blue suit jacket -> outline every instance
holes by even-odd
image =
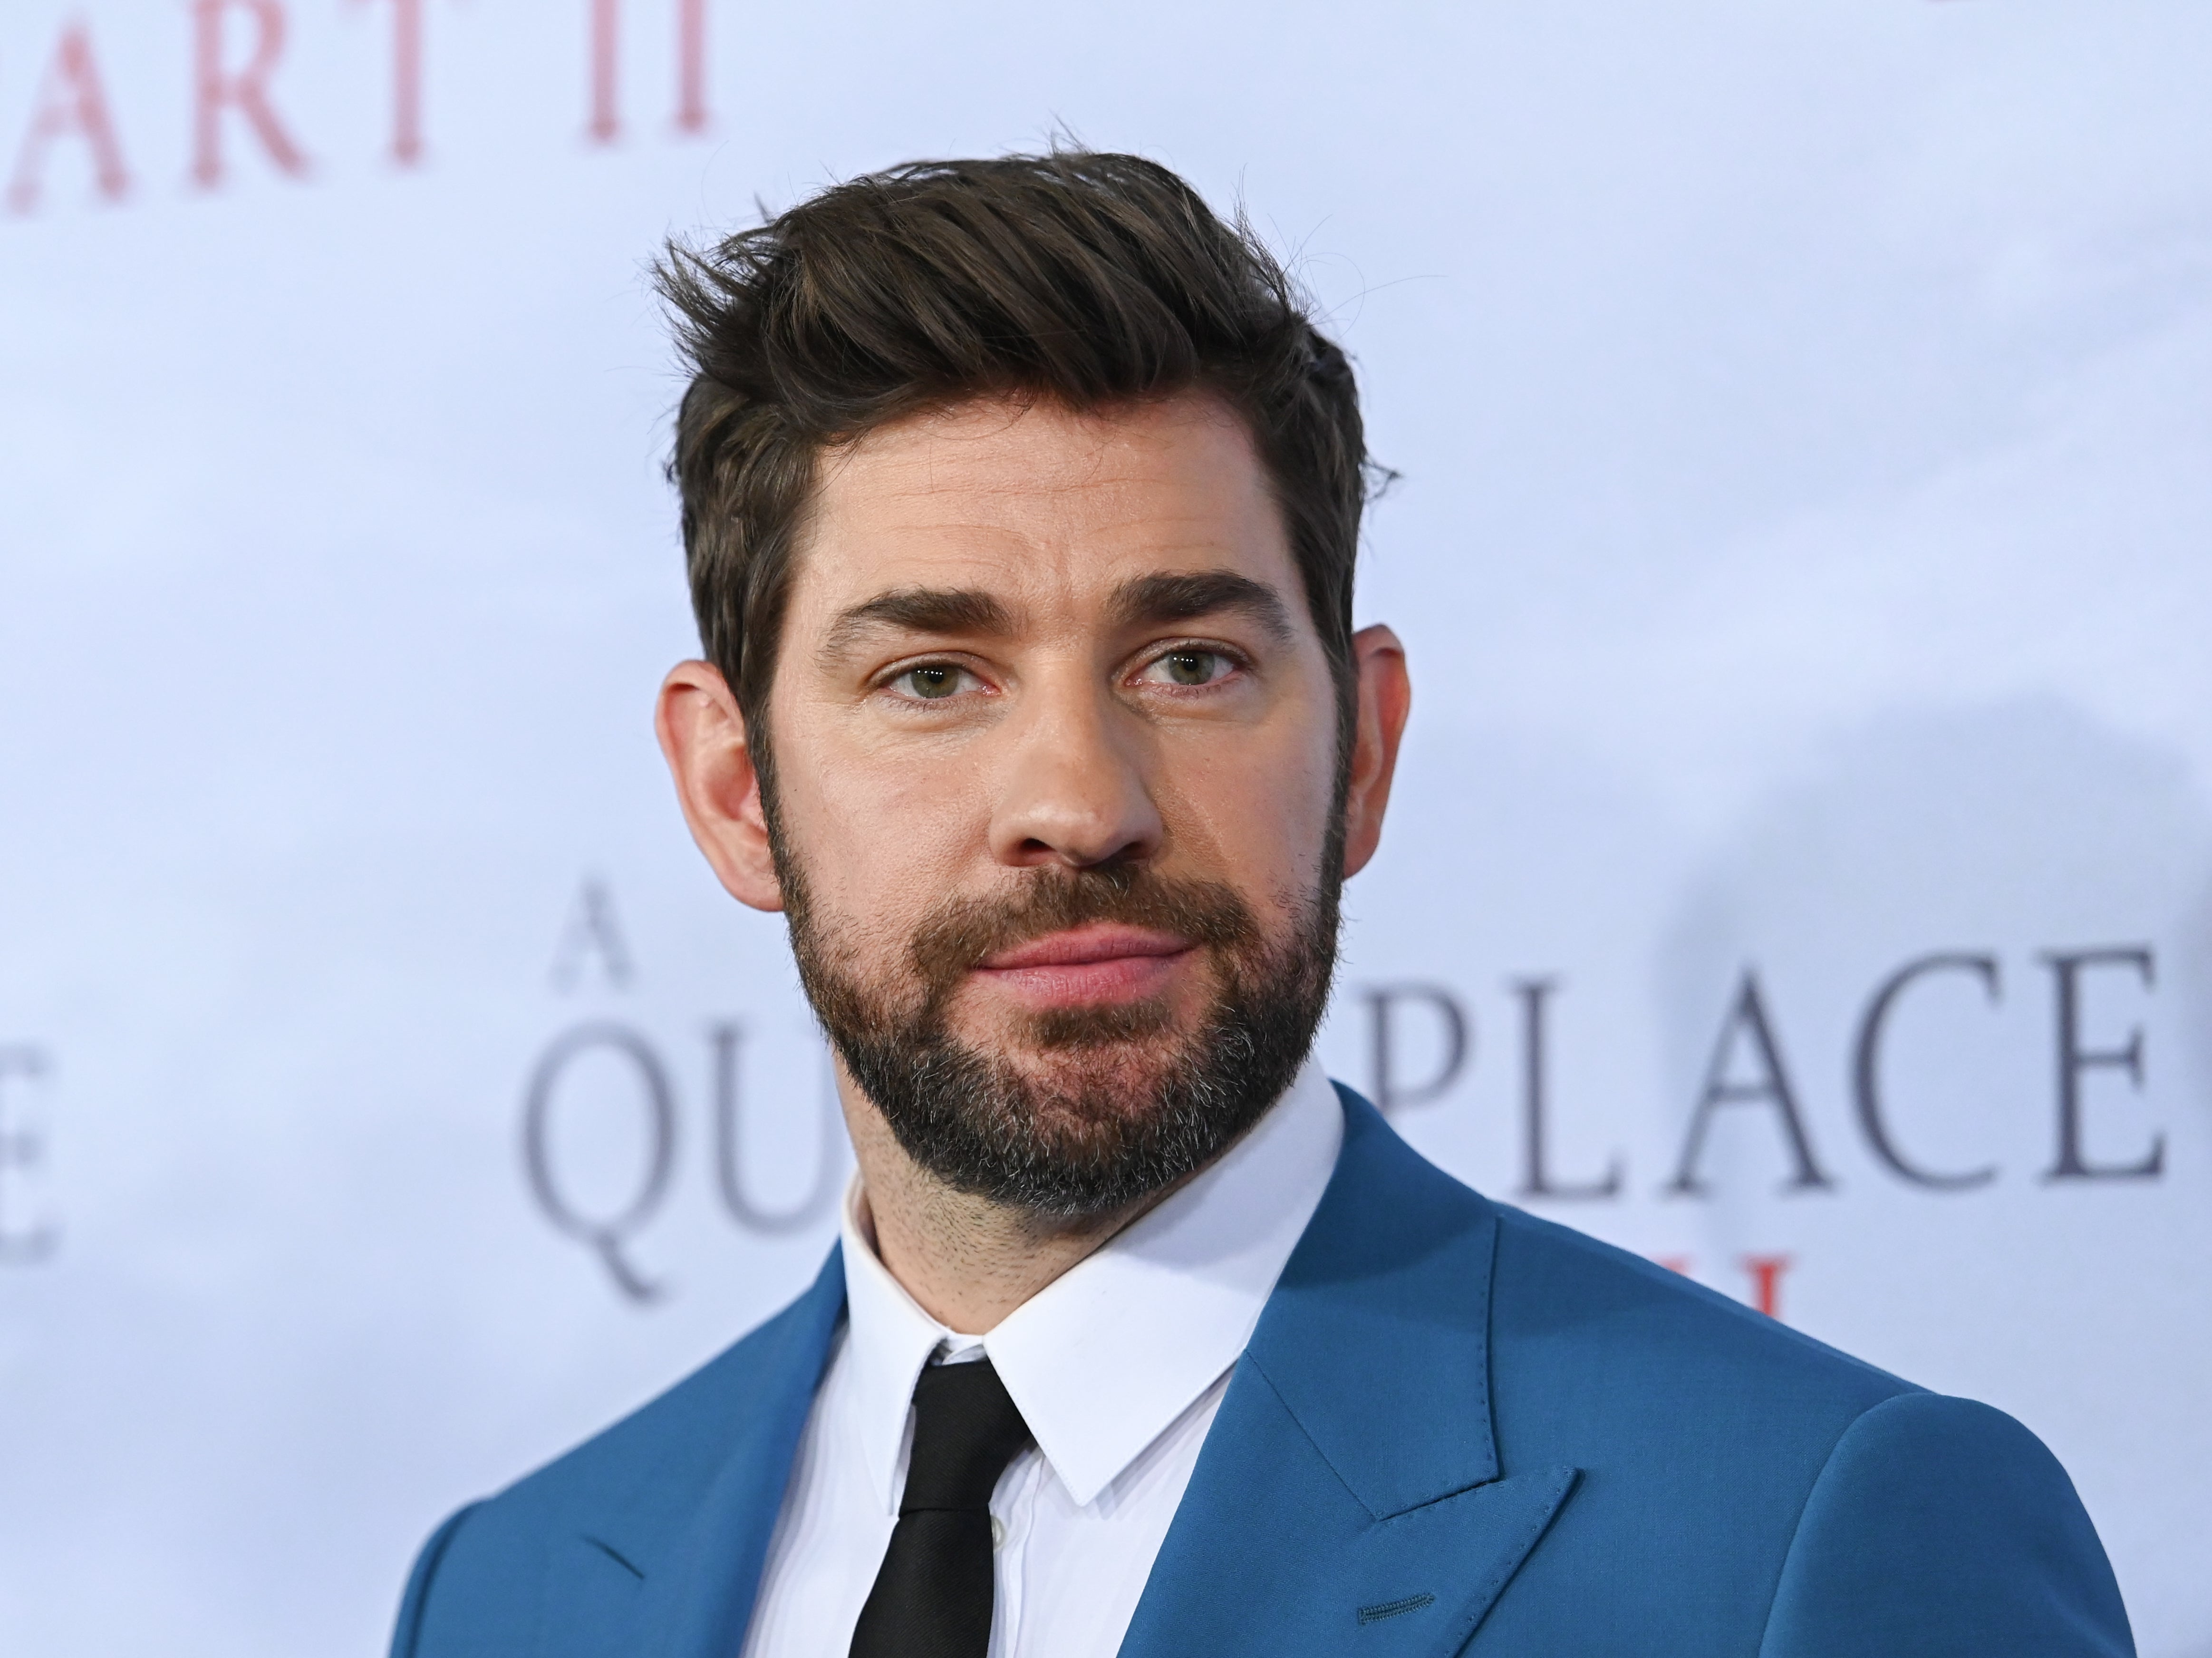
[[[1413,1154],[1364,1101],[1346,1092],[1346,1135],[1337,1170],[1237,1368],[1121,1649],[1127,1658],[1449,1657],[1455,1654],[1771,1658],[2081,1658],[2134,1650],[2114,1578],[2063,1470],[2029,1431],[1991,1408],[1918,1390],[1619,1250],[1486,1200]],[[425,1546],[406,1590],[392,1650],[398,1658],[736,1658],[794,1452],[843,1307],[842,1271],[834,1253],[812,1288],[787,1309],[657,1400],[556,1462],[448,1521]]]

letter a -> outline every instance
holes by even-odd
[[[1698,1177],[1697,1166],[1714,1110],[1723,1105],[1765,1103],[1773,1106],[1795,1161],[1796,1173],[1784,1189],[1823,1189],[1833,1185],[1815,1162],[1793,1090],[1781,1058],[1754,971],[1747,969],[1737,997],[1716,1043],[1678,1171],[1666,1190],[1675,1194],[1704,1195],[1710,1190]],[[1729,1072],[1739,1032],[1747,1036],[1760,1070],[1752,1081],[1729,1081]]]
[[[556,989],[566,992],[580,985],[586,962],[596,959],[608,986],[617,990],[628,989],[634,975],[632,960],[617,913],[611,888],[602,880],[587,876],[580,888],[577,900],[557,948],[550,977]]]
[[[40,94],[39,105],[6,197],[10,211],[25,215],[35,210],[40,194],[40,179],[46,154],[55,138],[73,134],[83,137],[90,150],[97,190],[110,201],[120,200],[127,192],[130,183],[86,26],[79,21],[64,29]]]

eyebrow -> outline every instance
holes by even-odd
[[[911,632],[975,634],[1003,637],[1014,631],[1013,619],[1006,607],[993,595],[979,590],[906,588],[884,593],[842,611],[827,631],[821,650],[825,658],[840,655],[860,636],[879,627]]]
[[[1247,614],[1279,643],[1289,641],[1294,635],[1285,603],[1273,588],[1234,571],[1219,570],[1189,573],[1158,573],[1122,582],[1109,601],[1109,613],[1115,625],[1124,627],[1186,621],[1229,610]],[[913,588],[890,590],[842,611],[825,633],[820,653],[827,659],[840,655],[860,637],[878,628],[915,633],[980,635],[1003,637],[1015,631],[1014,615],[997,597],[979,589]]]
[[[1222,612],[1241,612],[1258,625],[1277,643],[1288,643],[1294,635],[1286,606],[1272,587],[1229,570],[1188,573],[1158,574],[1133,579],[1119,587],[1110,604],[1110,614],[1122,626],[1185,621]]]

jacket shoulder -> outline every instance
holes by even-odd
[[[799,1371],[810,1399],[842,1305],[840,1267],[835,1255],[809,1290],[696,1370],[609,1427],[509,1487],[486,1506],[555,1509],[622,1508],[642,1494],[664,1505],[689,1484],[699,1483],[712,1464],[705,1448],[726,1446],[743,1434],[767,1397],[789,1387]]]
[[[2063,1469],[2030,1431],[1991,1406],[1931,1393],[1625,1252],[1501,1204],[1493,1289],[1495,1418],[1505,1467],[1573,1464],[1583,1479],[1540,1551],[1494,1612],[1491,1634],[1504,1650],[1573,1645],[1591,1654],[1697,1649],[1796,1658],[2118,1658],[2131,1653],[2124,1612],[2100,1542]],[[1612,1585],[1602,1601],[1577,1593],[1594,1575]]]
[[[1831,1450],[1855,1419],[1887,1399],[1915,1393],[1911,1385],[1624,1250],[1500,1204],[1492,1303],[1492,1418],[1505,1471],[1565,1464],[1583,1471],[1575,1495],[1492,1614],[1487,1634],[1503,1650],[1571,1649],[1604,1655],[1656,1651],[1754,1652],[1798,1516]],[[1594,1600],[1577,1587],[1606,1581],[1610,1593]]]
[[[410,1577],[391,1649],[392,1658],[489,1657],[537,1649],[536,1625],[550,1563],[580,1540],[582,1568],[605,1574],[617,1588],[642,1579],[647,1561],[697,1507],[732,1457],[775,1454],[771,1442],[795,1437],[842,1312],[842,1265],[834,1252],[813,1285],[797,1300],[689,1375],[606,1429],[487,1499],[465,1506],[442,1524],[420,1551]]]
[[[1968,1654],[2014,1658],[2132,1658],[2133,1644],[2118,1588],[2094,1527],[2063,1467],[2032,1432],[2001,1411],[1969,1400],[1918,1393],[1888,1399],[1856,1417],[1835,1445],[1802,1513],[1780,1578],[1760,1649],[1764,1658],[1948,1658]]]
[[[1285,1286],[1358,1278],[1362,1306],[1394,1293],[1401,1324],[1464,1321],[1482,1301],[1502,1454],[1511,1466],[1514,1432],[1546,1462],[1581,1460],[1564,1452],[1613,1423],[1633,1442],[1650,1442],[1656,1427],[1724,1421],[1732,1433],[1759,1421],[1805,1433],[1814,1466],[1851,1417],[1912,1385],[1832,1348],[1674,1272],[1595,1238],[1486,1197],[1429,1161],[1397,1136],[1362,1098],[1339,1085],[1346,1109],[1346,1144],[1331,1192],[1285,1277]]]
[[[1763,1401],[1776,1412],[1829,1418],[1836,1428],[1887,1397],[1920,1391],[1911,1384],[1664,1267],[1577,1231],[1502,1204],[1492,1204],[1500,1224],[1492,1304],[1495,1338],[1533,1372],[1577,1369],[1611,1388],[1631,1370],[1640,1379],[1637,1393],[1668,1398],[1670,1408],[1720,1409],[1738,1423]]]

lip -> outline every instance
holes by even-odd
[[[1134,958],[1161,958],[1181,954],[1192,948],[1190,941],[1171,934],[1121,924],[1098,923],[1048,935],[988,957],[976,965],[984,971],[1004,972],[1054,967],[1083,966]]]
[[[1035,1011],[1133,1003],[1168,993],[1196,950],[1192,942],[1172,934],[1126,925],[1101,923],[1060,931],[992,954],[973,969],[973,978]]]

